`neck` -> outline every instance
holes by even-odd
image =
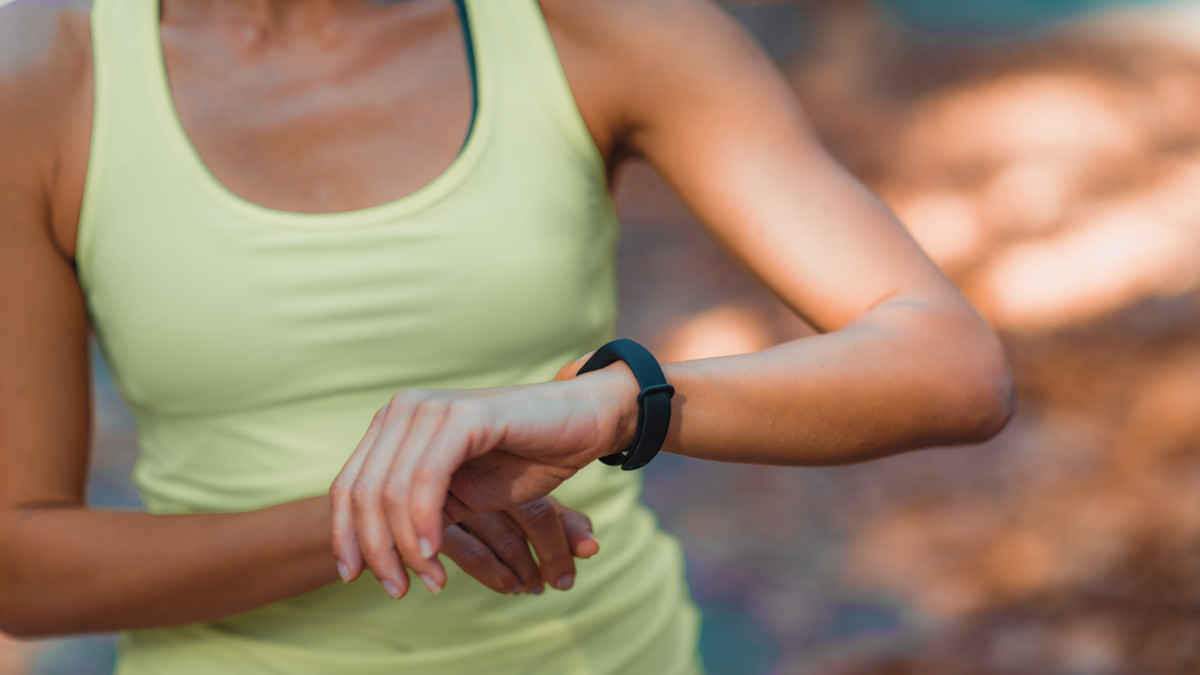
[[[267,33],[292,32],[324,28],[353,11],[369,6],[387,4],[381,0],[160,0],[163,20],[181,21],[196,20],[211,20],[247,23]]]

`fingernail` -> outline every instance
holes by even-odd
[[[348,583],[350,580],[350,572],[348,567],[342,560],[338,560],[337,564],[337,568],[339,575],[344,583]]]
[[[390,581],[386,580],[382,581],[382,585],[389,596],[390,596],[394,599],[398,599],[400,597],[400,593],[398,587]]]
[[[573,586],[574,576],[573,574],[567,574],[559,578],[555,584],[555,587],[561,590],[568,590]]]
[[[420,575],[420,577],[432,594],[436,594],[442,589],[433,578],[427,575]]]
[[[419,538],[419,551],[421,556],[426,559],[432,558],[434,554],[430,544],[425,538]]]
[[[535,595],[541,595],[544,591],[544,585],[540,585],[531,592]]]
[[[513,595],[520,595],[522,590],[522,587],[518,584],[511,589],[510,593]]]

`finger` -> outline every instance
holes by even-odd
[[[469,453],[479,451],[479,447],[496,442],[483,429],[483,425],[479,418],[478,407],[459,400],[452,406],[446,405],[444,421],[436,434],[425,443],[410,446],[421,454],[405,461],[403,473],[407,472],[411,487],[408,505],[409,529],[418,540],[424,540],[428,550],[436,552],[439,548],[442,529],[440,518],[445,508],[451,476],[462,463]]]
[[[444,525],[458,524],[471,517],[479,515],[452,493],[447,493],[443,512],[445,516],[444,521]]]
[[[560,381],[570,379],[576,376],[579,370],[587,360],[597,351],[593,350],[561,368],[556,374],[554,381]]]
[[[588,558],[599,552],[600,548],[598,540],[594,535],[590,519],[583,513],[559,505],[558,510],[560,519],[563,524],[564,532],[574,555],[581,558]]]
[[[443,553],[464,571],[487,587],[499,593],[518,595],[522,589],[522,584],[513,570],[498,558],[490,547],[471,533],[455,524],[445,529],[443,533]]]
[[[397,395],[388,406],[381,431],[370,445],[365,459],[351,490],[351,501],[354,511],[354,520],[361,549],[365,562],[392,598],[402,597],[409,589],[409,579],[402,563],[402,556],[393,537],[384,508],[383,499],[384,484],[397,444],[395,437],[406,432],[412,408],[407,397]]]
[[[390,597],[397,600],[406,594],[410,586],[408,574],[404,567],[399,553],[392,542],[391,536],[381,518],[371,515],[370,508],[356,508],[355,524],[359,533],[360,544],[366,567],[370,569]]]
[[[343,468],[331,484],[330,493],[331,509],[332,551],[338,562],[339,575],[345,583],[357,578],[364,568],[357,531],[354,521],[354,511],[351,501],[351,488],[358,476],[370,448],[382,430],[385,406],[375,414],[363,438],[359,443]]]
[[[462,526],[490,549],[499,560],[515,573],[522,590],[539,595],[544,588],[544,582],[537,563],[529,547],[525,534],[518,524],[504,513],[492,513],[474,517],[463,522]]]
[[[418,514],[411,513],[412,493],[419,485],[413,481],[424,480],[424,475],[417,465],[423,456],[423,449],[436,437],[443,426],[449,406],[447,402],[434,399],[426,399],[416,404],[410,418],[408,431],[396,448],[393,459],[386,472],[382,496],[386,522],[406,564],[419,576],[432,593],[438,593],[446,583],[446,571],[436,555],[437,550],[429,540],[422,541],[412,524]],[[438,527],[438,546],[446,517],[443,502],[432,515]]]
[[[568,590],[574,583],[575,569],[572,551],[564,531],[563,524],[553,504],[544,498],[511,508],[506,511],[520,526],[536,552],[541,569],[542,578],[552,586],[560,590]]]

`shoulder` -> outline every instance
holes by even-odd
[[[596,70],[605,70],[615,77],[637,75],[639,79],[651,79],[680,70],[695,70],[696,66],[712,63],[739,51],[754,50],[756,44],[732,17],[713,0],[539,0],[548,22],[576,49],[587,52]]]
[[[72,0],[68,2],[50,2],[46,0],[18,0],[5,4],[0,0],[0,114],[10,119],[14,117],[43,117],[58,108],[82,85],[91,66],[90,3],[86,0]]]
[[[9,143],[21,137],[45,148],[45,133],[70,114],[91,74],[91,44],[89,22],[89,3],[84,1],[52,2],[45,0],[17,0],[0,7],[0,122],[0,137]]]
[[[91,73],[90,3],[86,0],[55,1],[49,0],[17,0],[0,6],[0,156],[5,158],[0,167],[0,208],[9,214],[34,200],[46,207],[56,201],[55,184],[63,164],[63,153],[68,150],[70,130],[77,127],[80,115],[90,111]],[[7,218],[11,223],[25,219]]]
[[[680,115],[703,110],[707,115],[719,114],[726,107],[720,100],[735,96],[745,99],[748,84],[760,99],[763,88],[792,97],[773,63],[750,34],[714,0],[539,0],[543,11],[568,66],[579,73],[578,79],[600,94],[606,118],[619,128],[613,134],[624,139],[649,126],[675,123]]]
[[[626,45],[640,45],[648,47],[674,36],[685,35],[696,29],[712,29],[712,22],[733,21],[715,0],[538,0],[548,19],[573,27],[582,35],[588,35],[604,41],[619,41]]]

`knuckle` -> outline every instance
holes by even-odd
[[[546,527],[554,523],[558,520],[557,514],[551,505],[544,499],[540,499],[522,505],[518,507],[518,511],[522,520],[531,527],[535,529]]]
[[[331,484],[329,491],[330,496],[333,500],[340,501],[349,495],[349,481],[341,476],[338,476]]]
[[[521,585],[521,580],[510,570],[502,566],[498,565],[496,571],[491,577],[491,584],[488,584],[490,588],[500,593],[507,594],[516,586]]]
[[[520,578],[507,568],[501,565],[497,565],[496,572],[490,576],[490,583],[484,583],[500,594],[507,595],[511,594],[513,590],[522,588],[524,584]]]
[[[448,399],[443,396],[427,395],[420,401],[419,406],[422,411],[435,412],[442,412],[452,408],[452,399]]]
[[[334,519],[331,524],[330,531],[335,544],[340,543],[341,540],[349,536],[351,527],[341,519]]]
[[[435,514],[434,510],[427,504],[418,500],[416,503],[409,505],[407,501],[405,504],[408,508],[409,513],[414,522],[422,522],[431,519]],[[440,511],[436,514],[440,517]]]
[[[489,409],[489,404],[482,400],[469,398],[459,398],[448,402],[446,411],[447,417],[457,424],[462,424],[469,427],[486,417]]]
[[[551,556],[543,562],[543,566],[546,570],[551,582],[565,574],[576,572],[573,557],[568,554]]]
[[[437,472],[427,466],[420,466],[415,468],[413,474],[413,483],[419,485],[430,485],[437,477]]]
[[[586,516],[580,513],[571,511],[563,514],[562,521],[564,528],[579,531],[591,531],[592,527],[590,519]]]
[[[456,415],[467,415],[476,410],[476,400],[467,398],[459,398],[448,402],[447,405],[448,410]]]
[[[389,481],[383,487],[381,491],[381,499],[386,508],[393,509],[399,508],[406,504],[408,496],[408,491],[405,485],[398,481]]]
[[[571,558],[566,556],[556,556],[544,559],[540,563],[540,573],[545,582],[553,584],[565,574],[575,574],[575,568]]]
[[[398,392],[392,396],[390,403],[400,409],[407,409],[415,406],[423,399],[424,391],[420,389],[405,389]]]
[[[385,563],[392,548],[384,543],[375,539],[370,539],[359,543],[364,557],[370,564],[373,569],[377,569]]]
[[[369,507],[374,501],[376,495],[376,491],[373,485],[364,482],[358,481],[351,487],[350,492],[351,502],[356,509],[363,509]]]
[[[528,545],[524,537],[510,531],[507,533],[499,536],[493,544],[496,551],[507,560],[511,560],[521,557],[529,557],[529,551]]]
[[[454,559],[463,569],[472,572],[473,576],[478,572],[486,568],[491,561],[491,557],[480,546],[467,546],[455,552]]]

